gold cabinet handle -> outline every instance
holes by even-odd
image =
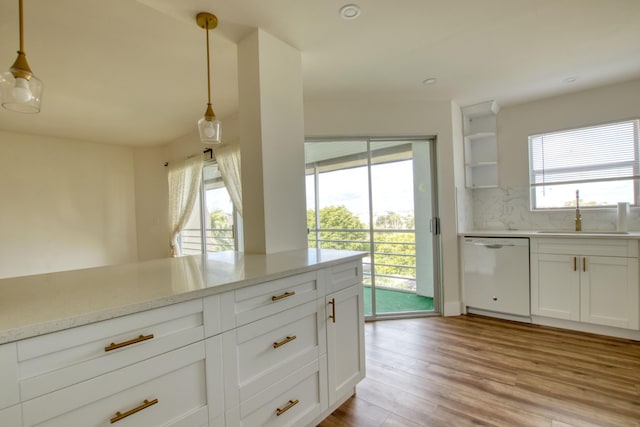
[[[573,259],[573,271],[577,271],[577,257],[574,256]]]
[[[288,404],[283,408],[277,408],[276,412],[276,416],[279,416],[283,414],[294,406],[298,404],[299,402],[299,400],[295,399],[297,400],[289,400]]]
[[[586,266],[587,260],[586,262],[586,257],[583,257],[582,262],[583,260],[583,272],[586,272]]]
[[[332,298],[331,302],[330,300],[328,304],[332,305],[332,315],[329,316],[330,319],[332,319],[332,323],[336,323],[336,307],[335,298]]]
[[[298,337],[294,335],[292,336],[287,336],[286,338],[279,342],[274,342],[273,344],[273,348],[276,349],[296,339]]]
[[[145,399],[143,403],[137,407],[123,413],[117,411],[114,417],[110,419],[111,424],[112,424],[149,407],[158,403],[158,399],[157,398],[150,401]]]
[[[145,336],[144,335],[140,335],[139,337],[123,342],[119,343],[112,343],[108,346],[104,348],[105,352],[111,351],[119,348],[127,346],[144,341],[149,340],[154,338],[154,334],[150,334]]]
[[[276,296],[272,296],[272,301],[276,301],[296,295],[295,294],[294,290],[290,292],[286,292],[280,295]]]

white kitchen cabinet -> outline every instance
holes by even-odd
[[[15,405],[10,407],[0,410],[0,426],[7,427],[22,427],[22,422],[21,405]]]
[[[532,314],[547,317],[636,330],[640,328],[639,316],[640,308],[640,277],[638,269],[638,241],[624,240],[609,241],[603,240],[534,239],[531,257],[532,287]]]
[[[202,300],[194,300],[134,314],[24,340],[17,343],[18,357],[20,373],[20,394],[24,401],[80,382],[109,372],[203,339]]]
[[[580,314],[581,321],[610,326],[637,330],[640,326],[639,321],[639,285],[638,258],[605,257],[591,256],[582,258],[581,279]]]
[[[222,343],[222,334],[205,339],[205,349],[206,357],[205,361],[206,373],[206,386],[209,426],[225,426],[225,407],[224,371]]]
[[[9,343],[0,346],[0,410],[19,403],[18,369],[16,343]]]
[[[312,421],[317,419],[327,407],[326,376],[326,359],[321,357],[286,376],[262,391],[254,395],[229,411],[227,415],[227,426],[252,427],[281,427],[288,426],[293,427],[311,425]]]
[[[323,281],[318,280],[319,271],[312,271],[258,284],[235,290],[235,301],[227,309],[231,309],[230,316],[235,319],[235,326],[239,327],[306,302],[312,301],[324,294]]]
[[[206,425],[208,414],[205,381],[205,346],[202,341],[149,359],[39,397],[23,403],[24,426],[28,427],[32,426],[53,427],[84,426],[88,427],[107,426],[116,422],[121,426],[147,426],[172,425],[179,421],[184,424],[189,419],[188,425]]]
[[[495,101],[491,101],[462,108],[464,143],[465,181],[467,188],[489,188],[498,186],[498,169],[496,116],[499,110]]]
[[[317,360],[326,345],[325,337],[320,334],[320,317],[317,300],[313,300],[223,334],[223,356],[225,369],[226,407],[237,406],[285,377],[292,371]]]
[[[315,425],[330,413],[329,398],[336,404],[351,394],[356,384],[364,375],[364,353],[361,262],[352,260],[334,264],[329,267],[289,275],[224,292],[58,331],[0,345],[0,426],[22,427],[105,426],[115,423],[120,426],[220,427],[225,426],[296,426]],[[328,321],[325,305],[329,300],[335,310]],[[334,292],[327,297],[326,292],[330,287]],[[327,347],[328,338],[332,342],[330,352]],[[330,378],[328,370],[336,370]]]
[[[352,394],[356,384],[365,377],[364,330],[363,297],[363,290],[362,285],[355,285],[326,296],[328,378],[329,396],[329,406]]]

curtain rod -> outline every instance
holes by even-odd
[[[205,157],[208,153],[209,157],[204,160],[209,160],[213,159],[213,150],[212,148],[208,148],[204,150],[203,151],[203,155],[205,155]],[[169,162],[165,162],[164,161],[163,166],[166,167],[169,165]],[[188,159],[192,158],[196,155],[192,155],[185,157]]]

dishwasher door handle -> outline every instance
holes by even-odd
[[[510,244],[496,244],[478,243],[474,243],[474,245],[481,246],[485,247],[489,249],[500,249],[504,247],[512,247],[516,245]]]

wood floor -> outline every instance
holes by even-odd
[[[357,386],[357,393],[319,425],[323,427],[350,426],[368,427],[389,426],[551,426],[555,427],[580,426],[640,426],[640,343],[636,342],[475,316],[461,316],[385,321],[366,324],[367,378]]]

